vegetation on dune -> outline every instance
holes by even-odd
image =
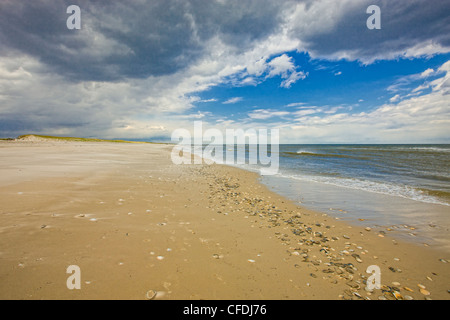
[[[28,138],[35,137],[43,139],[66,141],[85,142],[105,142],[124,143],[151,143],[149,142],[134,141],[118,140],[113,140],[103,139],[91,138],[69,137],[50,136],[40,135],[29,134],[27,135],[22,135],[18,137],[17,136],[17,140],[24,140]]]

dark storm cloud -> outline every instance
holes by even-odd
[[[142,78],[172,74],[198,61],[208,49],[208,40],[216,37],[237,52],[243,52],[251,47],[258,40],[264,39],[280,30],[286,17],[292,13],[293,4],[306,3],[304,14],[291,21],[291,37],[299,39],[304,47],[299,49],[307,50],[318,56],[332,56],[341,52],[349,52],[352,59],[372,60],[378,56],[390,57],[428,40],[437,45],[450,46],[450,1],[408,0],[389,1],[385,0],[341,1],[302,1],[236,0],[228,1],[194,0],[112,1],[39,0],[35,1],[5,1],[0,4],[0,54],[7,55],[13,50],[33,56],[67,79],[80,80],[114,81],[126,78]],[[72,4],[80,5],[82,15],[82,30],[68,30],[66,26],[66,8]],[[366,26],[367,14],[366,9],[369,4],[378,4],[382,11],[382,30],[368,30]],[[334,21],[331,28],[321,29],[330,22]]]
[[[345,52],[349,53],[351,59],[365,60],[370,62],[379,57],[392,59],[407,52],[411,55],[420,55],[420,52],[432,52],[434,49],[419,48],[426,43],[432,45],[450,48],[450,1],[431,0],[365,0],[351,3],[343,1],[343,7],[347,6],[342,15],[336,14],[338,21],[325,32],[317,32],[311,30],[299,36],[306,44],[307,49],[319,56],[332,56],[338,53]],[[381,12],[381,30],[369,30],[366,26],[366,22],[370,14],[366,14],[366,8],[372,4],[380,6]],[[294,33],[303,31],[294,28]],[[314,2],[310,2],[310,7],[314,6]]]
[[[225,4],[215,1],[206,0],[200,1],[173,0],[145,1],[40,1],[7,1],[0,6],[0,39],[2,44],[1,53],[8,52],[13,49],[33,56],[68,78],[76,80],[119,80],[125,78],[143,78],[174,73],[196,61],[204,52],[208,40],[216,36],[226,43],[240,50],[244,50],[254,41],[270,34],[278,27],[280,18],[278,14],[280,3],[268,1],[229,1]],[[67,13],[66,8],[72,4],[77,4],[81,9],[82,30],[68,30],[66,26]]]

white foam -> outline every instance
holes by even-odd
[[[422,191],[413,187],[405,185],[399,185],[391,183],[384,183],[353,178],[354,179],[346,178],[342,178],[318,176],[309,176],[287,175],[281,174],[280,176],[298,180],[317,182],[336,186],[382,194],[401,197],[417,201],[434,204],[450,206],[450,204],[436,197],[428,195]]]

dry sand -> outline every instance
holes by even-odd
[[[158,292],[156,299],[394,299],[393,292],[398,298],[429,299],[448,299],[450,286],[449,255],[434,248],[407,243],[338,221],[331,216],[306,210],[260,185],[257,174],[226,166],[172,165],[169,145],[39,141],[0,141],[0,299],[145,299],[149,289]],[[365,290],[366,270],[369,265],[380,266],[383,287],[370,293]],[[78,265],[81,270],[81,289],[69,290],[66,285],[68,265]]]

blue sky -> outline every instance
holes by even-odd
[[[205,128],[230,129],[279,128],[281,143],[450,143],[450,5],[449,1],[401,0],[396,1],[378,0],[247,0],[161,0],[116,2],[55,0],[51,2],[6,1],[1,4],[0,17],[0,137],[13,137],[27,133],[91,137],[154,140],[169,140],[174,129],[184,128],[192,131],[194,121],[203,121]],[[81,12],[81,30],[69,30],[66,25],[68,5],[79,5]],[[368,5],[377,4],[381,10],[381,29],[369,30],[366,25]]]
[[[294,52],[285,53],[294,59],[295,65],[308,74],[307,78],[298,81],[287,88],[281,86],[281,76],[268,79],[257,85],[250,85],[234,86],[230,84],[218,86],[201,94],[201,99],[206,102],[195,103],[195,110],[202,112],[211,112],[213,117],[225,117],[236,121],[242,118],[249,112],[256,109],[276,109],[280,111],[287,111],[297,108],[304,108],[312,106],[332,108],[339,106],[353,107],[353,112],[368,111],[387,102],[398,93],[411,91],[422,83],[421,78],[402,83],[395,92],[390,88],[405,77],[421,73],[430,68],[436,70],[444,63],[450,59],[450,54],[444,54],[431,57],[421,57],[413,59],[384,60],[368,65],[364,65],[357,61],[331,61],[311,58],[306,52]],[[440,75],[432,75],[425,80],[429,81],[437,79]],[[234,103],[227,104],[226,102],[234,98],[241,98]],[[424,90],[425,95],[429,90]]]

